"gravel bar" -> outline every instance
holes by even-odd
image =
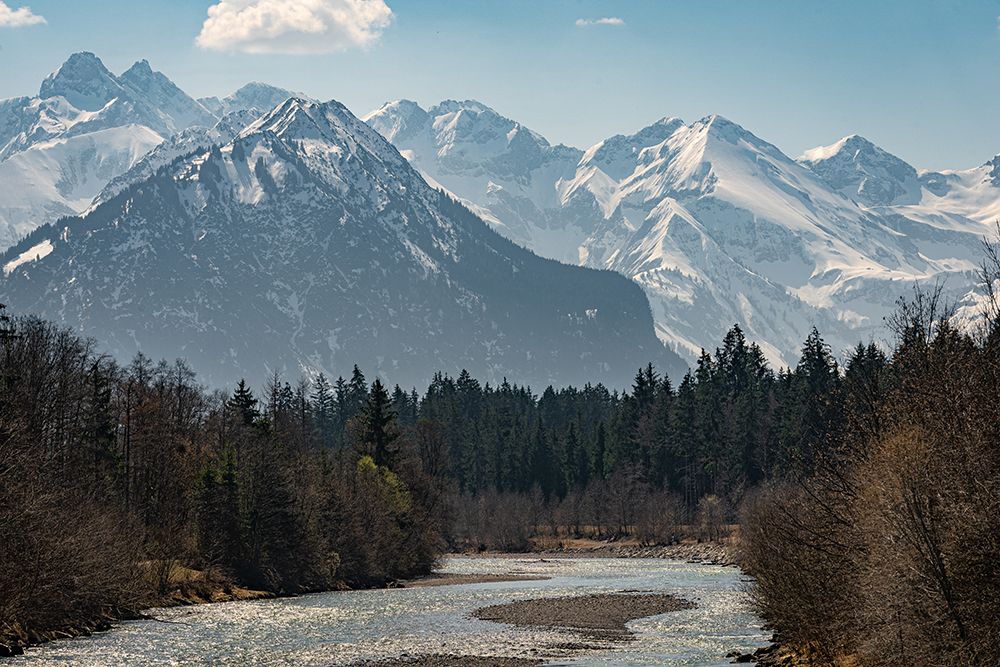
[[[540,659],[500,657],[461,655],[446,654],[448,655],[426,655],[411,657],[405,657],[375,662],[367,662],[353,663],[357,667],[533,667],[547,661]]]
[[[509,624],[571,629],[606,639],[626,639],[632,636],[626,626],[627,622],[646,617],[695,607],[692,603],[669,594],[661,593],[624,592],[607,594],[596,594],[580,597],[547,598],[517,601],[508,604],[491,606],[476,610],[473,614],[478,619]]]
[[[525,626],[538,626],[561,630],[570,630],[595,640],[604,641],[626,641],[633,637],[625,624],[632,620],[695,607],[692,603],[669,594],[632,591],[617,593],[606,593],[584,596],[525,600],[478,609],[471,615],[482,620]],[[547,661],[540,658],[531,658],[442,654],[433,654],[355,663],[355,667],[532,667]],[[573,653],[598,647],[580,642],[569,642],[550,647]]]

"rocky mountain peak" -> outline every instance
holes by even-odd
[[[335,101],[320,103],[307,99],[296,97],[290,97],[247,127],[240,135],[245,136],[260,132],[269,132],[281,137],[295,139],[319,139],[336,143],[337,138],[358,129],[365,134],[372,133],[371,129],[359,121],[341,104]]]
[[[583,161],[596,163],[602,171],[612,178],[620,180],[628,176],[634,171],[639,153],[645,149],[653,147],[663,143],[679,129],[686,126],[680,118],[663,118],[631,135],[616,135],[597,144],[585,153]]]
[[[80,110],[97,111],[101,109],[109,102],[122,94],[123,88],[116,78],[92,52],[75,53],[56,71],[44,79],[40,87],[39,98],[46,99],[57,96],[62,96],[73,106]]]
[[[425,128],[430,120],[431,116],[415,102],[403,99],[384,104],[377,110],[365,116],[363,120],[371,126],[390,142],[405,142],[413,138]]]
[[[855,134],[845,137],[835,144],[806,151],[797,161],[817,174],[833,189],[867,207],[891,205],[916,187],[917,172],[911,165],[882,149],[863,137]]]
[[[143,59],[133,64],[131,68],[122,74],[120,78],[132,81],[139,81],[153,78],[154,72],[146,59]]]
[[[201,98],[197,101],[213,113],[220,117],[231,112],[255,108],[262,112],[268,112],[290,97],[299,97],[303,99],[312,99],[301,93],[294,93],[285,89],[255,81],[243,86],[220,100],[215,97]]]

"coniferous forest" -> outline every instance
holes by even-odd
[[[736,326],[678,382],[647,364],[624,393],[593,385],[535,390],[512,383],[483,384],[469,374],[437,375],[423,392],[369,382],[357,366],[349,378],[272,379],[264,386],[208,391],[183,360],[154,362],[140,354],[123,366],[101,353],[98,343],[30,316],[3,318],[0,371],[0,633],[16,635],[97,617],[123,617],[163,598],[179,565],[201,572],[204,579],[285,594],[341,587],[375,586],[427,572],[445,550],[522,550],[538,535],[633,536],[646,545],[682,538],[717,539],[723,526],[739,522],[744,570],[754,576],[753,603],[786,643],[827,663],[851,654],[866,664],[984,664],[1000,637],[1000,585],[995,564],[1000,558],[1000,422],[994,401],[1000,393],[1000,311],[989,293],[983,327],[975,334],[954,329],[938,291],[918,293],[901,304],[893,321],[894,347],[860,343],[838,362],[816,329],[805,339],[797,367],[775,372]]]
[[[368,380],[357,366],[349,378],[286,381],[277,375],[263,387],[238,386],[231,392],[206,390],[183,360],[154,362],[140,354],[123,366],[100,352],[99,344],[31,316],[5,318],[0,353],[3,439],[0,451],[0,531],[0,622],[2,629],[45,627],[93,616],[126,614],[158,599],[169,587],[177,564],[218,580],[279,593],[374,585],[427,572],[444,550],[525,549],[533,534],[558,525],[595,537],[635,532],[644,542],[665,541],[705,513],[718,528],[742,496],[789,464],[804,444],[803,420],[825,418],[800,401],[805,374],[820,372],[829,378],[808,380],[818,387],[836,377],[836,366],[817,333],[810,337],[801,369],[773,374],[757,348],[734,327],[715,356],[707,354],[676,388],[651,365],[637,371],[631,391],[622,394],[599,385],[534,391],[516,384],[484,385],[463,371],[456,379],[439,373],[422,394]]]

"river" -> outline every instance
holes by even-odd
[[[579,667],[616,667],[658,665],[721,667],[729,663],[724,654],[734,650],[746,652],[767,644],[768,634],[760,629],[761,622],[747,608],[740,570],[657,559],[541,559],[527,558],[456,558],[443,561],[441,571],[454,573],[519,574],[550,577],[544,580],[401,589],[322,593],[283,599],[150,610],[156,620],[123,622],[108,632],[29,648],[16,662],[17,667],[41,666],[90,667],[179,666],[272,666],[321,667],[345,665],[358,660],[436,653],[547,658],[551,664]],[[579,651],[558,647],[575,642],[593,644],[568,631],[508,626],[469,617],[476,608],[523,599],[615,592],[626,590],[667,592],[697,603],[696,608],[630,622],[636,640]]]

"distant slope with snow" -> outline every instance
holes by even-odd
[[[659,337],[692,363],[703,348],[713,350],[729,327],[737,323],[762,346],[773,364],[794,365],[804,338],[815,325],[838,353],[864,340],[884,337],[883,319],[915,285],[942,281],[956,299],[972,291],[981,238],[991,231],[982,223],[1000,209],[1000,194],[992,182],[1000,172],[990,165],[968,173],[923,174],[860,137],[849,137],[831,147],[814,150],[796,161],[729,120],[714,116],[690,125],[668,117],[634,134],[612,137],[581,153],[565,147],[552,148],[536,133],[520,129],[538,149],[530,153],[510,147],[519,125],[478,102],[447,102],[425,111],[413,103],[400,100],[368,115],[365,120],[389,138],[427,177],[472,204],[498,231],[548,257],[621,272],[642,285],[651,301]],[[544,169],[538,155],[547,156],[553,168]]]
[[[508,380],[541,388],[601,382],[619,390],[628,387],[637,369],[651,362],[677,376],[685,365],[657,339],[647,299],[635,284],[616,273],[566,265],[537,256],[505,239],[451,198],[431,188],[389,143],[336,102],[321,104],[292,98],[227,141],[197,148],[156,168],[148,177],[128,184],[83,216],[40,228],[1,258],[0,301],[16,313],[35,313],[99,339],[114,355],[127,360],[139,350],[154,358],[186,358],[206,383],[231,386],[243,378],[259,388],[275,369],[291,379],[306,374],[349,375],[354,365],[405,387],[425,386],[439,370],[456,376],[463,368],[492,384]]]
[[[203,145],[220,119],[230,114],[266,113],[292,95],[288,91],[264,84],[249,84],[222,100],[205,98],[211,108],[187,95],[163,74],[153,71],[146,60],[139,61],[120,76],[113,75],[93,53],[76,53],[42,82],[38,96],[0,100],[0,251],[43,224],[85,211],[108,183],[124,175],[161,142],[190,129],[201,128],[172,143],[175,152],[183,144],[191,147]],[[224,128],[216,139],[230,139]],[[170,151],[160,151],[160,159]]]

